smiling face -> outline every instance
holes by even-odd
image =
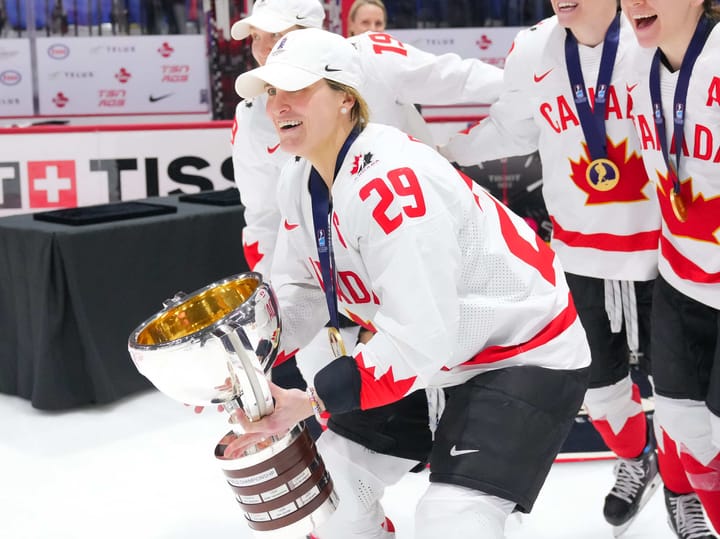
[[[348,35],[358,35],[367,31],[383,31],[386,25],[384,12],[379,6],[371,4],[365,4],[358,7],[348,25]]]
[[[268,99],[266,111],[272,121],[280,140],[280,146],[285,152],[303,157],[311,161],[319,170],[323,163],[330,163],[334,167],[335,158],[352,127],[350,113],[355,99],[345,93],[332,89],[323,79],[301,90],[292,92],[285,91],[269,86],[267,88]]]
[[[660,47],[666,55],[675,68],[677,58],[681,62],[685,51],[694,31],[698,21],[703,12],[703,0],[622,0],[622,9],[632,24],[639,43],[644,47]]]
[[[617,0],[551,0],[552,6],[560,25],[571,30],[580,43],[591,46],[599,44],[604,38],[605,34],[617,11]]]

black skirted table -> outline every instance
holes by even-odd
[[[213,205],[184,202],[176,196],[149,199],[145,201],[175,207],[177,211],[169,214],[79,226],[56,224],[37,220],[30,214],[0,218],[0,392],[29,399],[37,409],[60,410],[90,404],[108,403],[152,385],[136,370],[127,351],[127,338],[139,324],[163,308],[162,302],[179,291],[191,292],[230,275],[247,271],[242,249],[243,208],[239,205]]]

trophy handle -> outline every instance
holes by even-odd
[[[258,360],[250,357],[240,338],[242,331],[238,332],[233,327],[220,338],[231,353],[228,360],[230,364],[228,369],[235,394],[241,402],[243,409],[250,420],[255,421],[267,415],[271,414],[274,408],[266,376]],[[232,368],[235,364],[239,368]]]

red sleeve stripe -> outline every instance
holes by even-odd
[[[553,228],[552,234],[554,238],[572,247],[577,247],[592,248],[604,251],[613,252],[632,252],[642,250],[654,250],[658,248],[660,229],[628,235],[617,235],[605,233],[585,234],[575,231],[569,231],[562,228],[552,215],[551,217]]]
[[[466,366],[492,363],[504,360],[534,349],[546,344],[560,335],[573,324],[577,317],[577,313],[571,296],[569,293],[567,307],[561,312],[546,326],[537,334],[529,340],[522,344],[510,346],[492,346],[483,350],[467,361],[462,364]],[[444,370],[450,370],[445,367]]]
[[[673,270],[679,277],[696,283],[707,284],[716,284],[720,283],[720,272],[713,273],[709,273],[705,271],[696,264],[681,253],[669,242],[667,238],[661,237],[661,251],[663,256],[668,262]]]

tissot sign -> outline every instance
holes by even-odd
[[[13,214],[89,205],[181,193],[195,193],[202,190],[223,189],[233,186],[229,126],[222,122],[218,127],[142,129],[121,127],[116,130],[95,131],[85,130],[58,133],[0,134],[0,144],[5,150],[0,157],[0,217]],[[204,145],[197,146],[197,140],[204,140]]]
[[[115,36],[99,39],[91,37],[50,37],[38,38],[36,45],[38,67],[39,111],[42,116],[189,113],[209,113],[208,73],[203,35],[163,35],[159,36]]]

